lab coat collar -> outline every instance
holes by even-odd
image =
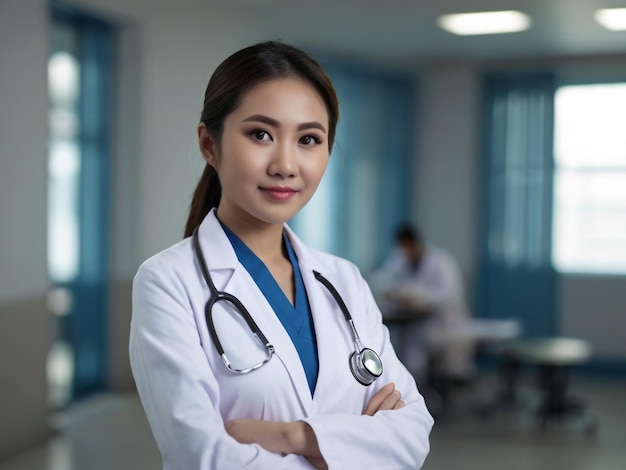
[[[205,256],[207,264],[210,270],[236,269],[239,263],[237,257],[227,236],[217,218],[215,208],[213,208],[202,222],[199,228],[199,240]]]
[[[231,269],[235,269],[239,266],[239,262],[230,242],[221,225],[217,218],[215,208],[214,207],[205,218],[199,228],[199,236],[201,245],[204,249],[207,259],[207,263],[210,270]],[[335,268],[319,256],[316,256],[317,252],[306,246],[289,226],[285,224],[284,229],[291,242],[297,257],[301,271],[311,271],[315,270],[324,273],[334,272]],[[207,250],[204,246],[212,246],[211,250]]]

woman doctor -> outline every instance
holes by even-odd
[[[338,102],[329,78],[314,59],[301,50],[279,41],[253,45],[231,55],[218,67],[209,81],[198,131],[199,146],[207,165],[192,199],[184,240],[145,261],[134,278],[130,349],[130,359],[137,387],[166,469],[280,469],[317,468],[346,469],[420,469],[429,450],[429,435],[433,421],[411,375],[397,359],[369,288],[356,267],[347,261],[305,246],[286,224],[312,197],[326,169],[338,119]]]

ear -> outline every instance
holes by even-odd
[[[217,144],[215,139],[209,132],[204,123],[200,123],[197,128],[198,138],[199,147],[204,159],[208,164],[217,169]]]

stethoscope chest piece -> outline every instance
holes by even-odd
[[[350,369],[355,379],[361,384],[367,386],[372,384],[375,380],[381,376],[383,371],[382,362],[380,358],[376,352],[369,348],[365,348],[360,351],[361,352],[355,351],[349,356]]]

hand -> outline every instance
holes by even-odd
[[[257,444],[269,451],[275,453],[289,453],[288,430],[289,423],[267,421],[248,419],[237,419],[229,421],[225,424],[225,428],[228,434],[242,444]]]
[[[228,434],[242,444],[257,444],[270,452],[282,454],[296,454],[306,456],[316,468],[325,468],[325,462],[321,455],[315,434],[309,424],[302,421],[284,422],[247,419],[236,419],[225,423],[225,429]]]
[[[399,391],[395,389],[395,384],[391,382],[380,389],[370,400],[363,413],[365,415],[372,416],[379,411],[384,410],[395,410],[403,407],[407,404],[401,400],[401,395]]]

